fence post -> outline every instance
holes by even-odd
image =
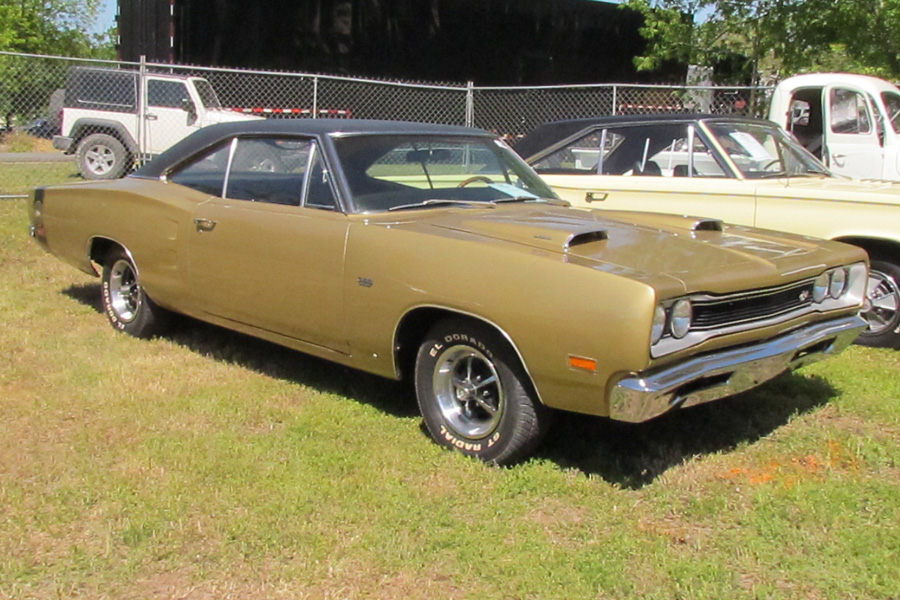
[[[318,115],[318,77],[313,76],[313,94],[312,119],[316,119]]]
[[[139,94],[137,100],[137,108],[138,118],[137,129],[138,164],[142,166],[146,163],[147,150],[145,147],[147,117],[146,112],[146,101],[147,87],[146,76],[147,72],[146,55],[141,54],[139,61]]]
[[[612,111],[611,116],[617,115],[617,88],[618,86],[614,84],[612,87]]]
[[[465,114],[465,125],[469,127],[474,127],[474,82],[470,80],[467,83],[466,99]]]

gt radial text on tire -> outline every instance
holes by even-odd
[[[873,347],[900,348],[900,267],[895,263],[872,257],[870,268],[866,306],[862,314],[868,323],[868,328],[856,339],[859,344]]]
[[[110,135],[102,133],[96,133],[87,136],[79,143],[77,153],[77,161],[79,170],[84,179],[99,180],[117,179],[123,176],[130,166],[129,155],[123,144],[116,138]]]
[[[156,306],[147,296],[140,284],[138,272],[131,257],[119,247],[109,251],[103,266],[101,290],[103,309],[111,325],[118,330],[138,338],[150,338],[159,331],[162,309]]]
[[[526,457],[538,444],[548,428],[552,412],[538,401],[516,355],[505,340],[492,329],[479,323],[460,319],[452,319],[437,323],[429,332],[419,349],[416,365],[415,380],[416,393],[422,416],[429,433],[437,443],[486,462],[502,465],[514,463]]]

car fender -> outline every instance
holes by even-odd
[[[114,120],[90,118],[81,118],[74,123],[71,129],[71,136],[75,141],[68,152],[71,153],[75,151],[81,139],[93,133],[113,133],[125,146],[128,151],[132,154],[138,154],[139,150],[137,142],[122,123]]]

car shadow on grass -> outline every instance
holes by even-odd
[[[837,395],[837,391],[824,378],[796,373],[785,373],[760,387],[729,398],[681,410],[676,410],[646,422],[633,424],[603,418],[561,413],[538,455],[565,468],[573,468],[628,489],[638,489],[651,483],[666,471],[697,455],[731,451],[740,445],[761,439],[786,424],[797,415],[813,411]]]
[[[796,415],[809,412],[826,403],[838,393],[824,378],[792,373],[782,375],[758,388],[733,397],[663,415],[647,422],[635,424],[614,421],[604,418],[557,412],[554,425],[536,454],[537,458],[551,461],[564,469],[574,469],[628,489],[638,489],[651,483],[669,469],[683,463],[694,456],[732,450],[742,444],[756,441],[789,422]],[[391,416],[406,418],[419,415],[411,383],[395,381],[368,374],[252,337],[186,317],[173,314],[167,330],[161,337],[201,355],[240,366],[274,378],[283,379],[326,393],[341,395],[372,406]],[[63,293],[102,314],[99,284],[69,286]]]
[[[366,373],[250,336],[180,315],[168,314],[165,329],[159,337],[215,360],[235,364],[270,377],[287,380],[322,392],[345,396],[375,407],[389,415],[406,418],[418,415],[418,408],[410,385]],[[99,283],[69,286],[62,293],[103,314]]]

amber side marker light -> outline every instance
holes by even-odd
[[[575,356],[570,355],[568,358],[569,364],[572,368],[594,372],[596,372],[597,366],[596,360],[588,358]]]

